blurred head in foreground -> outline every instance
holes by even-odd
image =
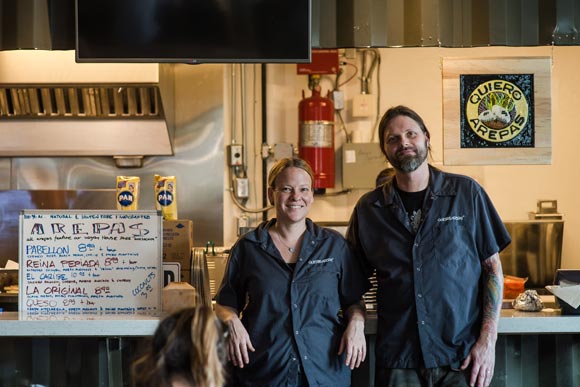
[[[225,383],[225,337],[227,333],[227,328],[215,315],[211,307],[199,306],[177,311],[166,317],[160,322],[150,343],[147,353],[133,363],[133,387],[222,387]]]

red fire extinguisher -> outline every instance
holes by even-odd
[[[335,183],[334,140],[334,107],[333,102],[330,98],[322,97],[320,90],[320,85],[313,86],[311,97],[306,98],[303,90],[302,94],[303,98],[299,104],[299,151],[300,157],[307,161],[312,167],[314,174],[314,180],[313,184],[315,193],[324,193],[327,188],[333,188]]]

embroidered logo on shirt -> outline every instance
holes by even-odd
[[[437,222],[441,222],[458,221],[463,221],[465,216],[466,215],[461,215],[463,216],[451,216],[440,218],[437,219]]]
[[[335,261],[333,257],[330,257],[325,259],[312,260],[307,263],[311,265],[318,264],[323,264]]]

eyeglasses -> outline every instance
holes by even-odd
[[[311,191],[310,187],[300,187],[296,189],[296,188],[288,186],[278,188],[274,188],[274,192],[275,191],[282,194],[295,194],[296,192],[304,194],[307,194],[311,192]]]

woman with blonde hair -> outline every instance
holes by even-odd
[[[221,286],[216,297],[216,314],[229,325],[228,357],[232,364],[232,386],[269,386],[303,387],[327,386],[342,387],[351,385],[351,370],[359,366],[366,356],[364,329],[365,311],[360,301],[369,284],[344,239],[338,232],[318,226],[307,217],[314,199],[312,170],[306,161],[298,158],[285,158],[277,162],[270,171],[268,179],[268,199],[275,206],[276,217],[264,222],[240,238],[231,250]]]
[[[133,363],[133,387],[222,387],[225,383],[225,337],[227,333],[227,328],[216,316],[211,307],[199,306],[177,311],[166,317],[161,321],[150,343],[147,353]]]

